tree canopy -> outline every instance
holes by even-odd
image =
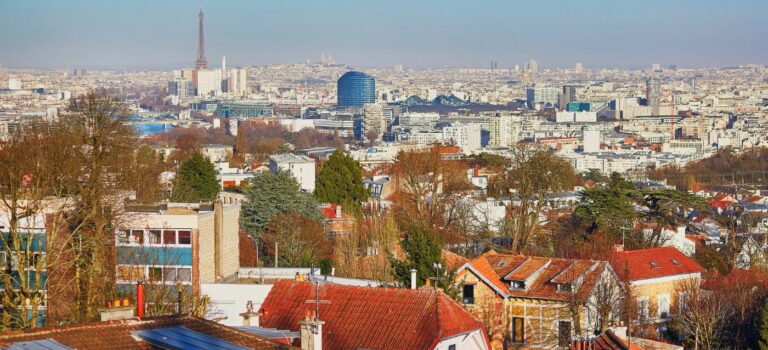
[[[182,163],[177,173],[173,191],[172,200],[182,202],[197,202],[203,200],[210,200],[215,199],[220,189],[213,164],[204,156],[199,152],[195,151],[190,158]]]
[[[258,173],[250,180],[251,186],[245,189],[244,194],[246,199],[242,204],[240,220],[241,227],[253,237],[259,239],[267,223],[277,214],[296,212],[304,215],[311,219],[320,220],[322,217],[318,209],[318,203],[312,195],[301,191],[299,183],[289,172],[281,171],[275,173],[265,172]]]
[[[458,293],[454,278],[454,273],[451,271],[445,275],[446,265],[442,255],[443,244],[439,237],[420,224],[414,224],[408,227],[404,238],[401,243],[405,256],[403,260],[392,259],[391,261],[394,272],[395,279],[399,281],[405,286],[409,286],[411,278],[411,269],[417,270],[417,287],[425,284],[426,280],[438,275],[438,280],[433,283],[444,289],[446,293],[453,296]],[[435,269],[435,264],[439,264],[440,269]]]
[[[366,200],[369,196],[369,191],[363,186],[362,179],[362,168],[359,163],[347,154],[338,150],[330,156],[328,161],[323,164],[317,179],[317,183],[315,193],[315,197],[321,202],[340,204],[344,207],[359,211],[360,203]]]

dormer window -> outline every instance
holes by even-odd
[[[526,288],[526,286],[525,281],[519,281],[515,280],[517,281],[512,281],[511,284],[510,283],[512,289],[519,290],[525,290]]]
[[[573,285],[570,283],[560,283],[558,284],[557,285],[557,291],[563,293],[573,293]]]

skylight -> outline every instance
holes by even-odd
[[[651,260],[650,264],[652,267],[653,268],[658,268],[659,266],[656,262],[652,261]]]
[[[678,266],[682,264],[678,261],[679,260],[673,259],[671,260],[674,265],[678,265]]]

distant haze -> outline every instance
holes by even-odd
[[[311,0],[202,1],[166,0],[99,1],[95,0],[43,1],[0,0],[0,64],[5,67],[161,68],[165,69],[192,66],[196,58],[197,34],[197,12],[201,6],[206,16],[206,50],[209,66],[219,66],[222,54],[227,56],[228,65],[253,65],[318,61],[321,54],[331,54],[337,63],[366,67],[402,64],[408,67],[487,67],[492,59],[502,68],[523,65],[531,56],[539,62],[539,67],[568,66],[580,62],[586,67],[646,67],[653,63],[675,64],[681,67],[732,66],[751,63],[768,64],[768,46],[764,43],[768,28],[768,0],[526,0],[472,1],[432,0],[384,1],[352,0],[341,1]]]

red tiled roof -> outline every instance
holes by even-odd
[[[166,316],[151,318],[104,322],[95,322],[64,326],[41,328],[23,331],[14,331],[0,334],[0,348],[4,348],[15,342],[48,339],[53,339],[61,344],[78,350],[99,349],[110,349],[114,350],[131,349],[157,349],[148,343],[136,339],[132,336],[131,331],[152,329],[179,326],[184,326],[192,330],[226,341],[258,350],[265,349],[286,349],[286,345],[271,341],[264,338],[210,321],[191,316]]]
[[[593,340],[574,340],[570,342],[570,349],[574,349],[611,350],[643,350],[643,348],[635,344],[630,344],[625,340],[617,336],[613,331],[609,329],[604,333],[598,336]]]
[[[621,279],[626,278],[625,273],[625,267],[629,272],[629,280],[631,281],[678,275],[688,274],[705,271],[702,267],[692,259],[673,247],[660,247],[655,248],[617,252],[612,253],[611,261],[614,270]]]
[[[357,287],[325,284],[321,285],[319,298],[331,302],[319,305],[319,318],[326,322],[323,326],[323,345],[329,349],[339,350],[367,348],[380,350],[393,349],[432,349],[441,339],[475,330],[482,331],[487,344],[487,336],[481,323],[468,314],[460,305],[441,292],[427,288],[416,290],[388,288]],[[290,330],[294,331],[299,330],[299,322],[305,318],[306,310],[315,307],[305,301],[315,299],[315,287],[313,283],[281,280],[275,284],[262,305],[260,325],[264,327]]]
[[[457,269],[467,262],[469,260],[463,256],[457,254],[447,250],[443,249],[441,255],[446,264],[446,268],[452,271]]]
[[[492,285],[503,296],[555,300],[566,300],[573,296],[569,293],[558,292],[557,283],[573,283],[579,281],[576,292],[578,296],[585,296],[589,294],[605,269],[610,267],[608,262],[602,261],[533,257],[518,255],[512,255],[493,254],[479,257],[471,261],[463,268],[459,270],[459,277],[468,270],[478,275]],[[526,290],[511,289],[508,281],[520,281],[527,280]],[[534,278],[530,278],[534,273],[538,273]]]

